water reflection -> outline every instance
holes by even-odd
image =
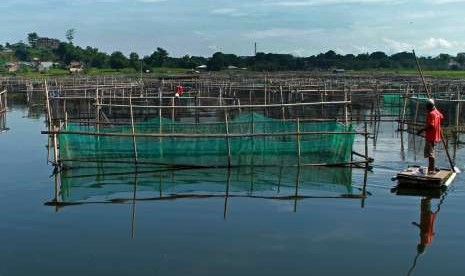
[[[7,113],[6,111],[4,112],[0,112],[0,134],[5,132],[9,130],[9,128],[7,126]]]
[[[418,227],[420,231],[420,241],[417,247],[417,251],[419,255],[425,252],[426,247],[432,243],[434,232],[434,225],[436,213],[431,211],[431,198],[427,197],[421,199],[421,206],[420,223],[412,222],[412,224]]]
[[[156,169],[130,168],[112,168],[98,167],[77,169],[59,172],[55,176],[55,198],[46,204],[62,207],[77,204],[100,203],[124,203],[136,201],[161,200],[167,200],[187,198],[202,198],[225,197],[225,213],[227,208],[227,197],[243,197],[282,200],[295,200],[295,211],[299,200],[309,198],[364,198],[366,194],[365,185],[361,188],[352,187],[352,168],[323,168],[316,167],[308,168],[286,167],[249,167],[230,169],[199,169],[160,167]]]
[[[420,196],[420,216],[418,222],[412,222],[412,225],[418,228],[419,234],[419,241],[416,247],[416,253],[411,266],[407,274],[408,276],[412,275],[417,265],[417,262],[420,256],[425,253],[428,247],[432,244],[435,233],[435,222],[442,205],[447,195],[447,191],[438,189],[430,190],[422,190],[407,188],[401,188],[396,191],[396,195],[401,195]],[[435,211],[432,210],[432,198],[440,198]]]
[[[350,197],[354,195],[354,189],[352,185],[352,168],[317,168],[275,167],[249,167],[230,169],[199,169],[160,167],[156,169],[128,168],[98,168],[86,168],[63,171],[55,175],[57,191],[56,198],[56,203],[76,202],[128,200],[127,196],[133,192],[133,186],[137,184],[137,200],[143,200],[159,198],[207,195],[215,196],[222,195],[227,191],[231,196],[238,195],[252,197],[277,198],[324,197]]]

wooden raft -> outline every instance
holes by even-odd
[[[455,178],[456,174],[450,169],[441,169],[434,174],[425,175],[419,172],[419,167],[413,166],[415,167],[410,167],[398,173],[396,177],[398,181],[398,186],[417,188],[421,189],[422,188],[436,188],[447,187],[452,183]]]

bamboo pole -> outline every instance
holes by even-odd
[[[171,115],[172,123],[174,122],[175,118],[175,98],[173,97],[171,97]],[[160,106],[157,108],[161,108],[160,109],[164,107]],[[137,106],[132,106],[135,107],[139,107]]]
[[[97,125],[96,126],[97,133],[99,132],[100,128],[99,121],[100,123],[100,112],[101,106],[99,104],[99,91],[98,86],[95,93],[96,111],[95,113]]]
[[[41,134],[68,134],[79,135],[98,136],[121,137],[133,137],[131,136],[149,138],[151,137],[156,138],[161,137],[184,138],[221,138],[230,137],[234,138],[239,137],[266,137],[285,136],[306,135],[329,135],[340,134],[345,135],[358,134],[362,135],[369,134],[368,132],[359,132],[353,131],[343,132],[339,131],[329,132],[320,131],[310,132],[292,132],[270,133],[264,133],[224,134],[190,134],[184,133],[168,134],[146,133],[100,133],[91,132],[73,131],[52,130],[50,131],[42,131]]]
[[[346,104],[344,104],[344,112],[345,120],[345,124],[348,124],[348,105]],[[347,91],[348,90],[344,89],[344,101],[348,102],[348,98]]]
[[[46,79],[44,82],[45,87],[46,105],[47,113],[48,125],[48,129],[50,130],[52,125],[51,112],[50,107],[49,96],[48,85]]]
[[[53,138],[54,154],[54,165],[57,167],[61,166],[60,165],[59,157],[58,152],[58,147],[57,134],[53,134]]]
[[[297,147],[296,151],[297,155],[298,166],[300,166],[301,162],[301,146],[300,141],[301,139],[300,124],[299,118],[297,118],[296,125],[296,141]]]
[[[413,53],[417,66],[419,72],[425,89],[427,94],[429,98],[432,98],[432,94],[431,93],[424,78],[422,69],[421,68],[418,60],[416,56],[415,51],[413,51]],[[444,138],[444,136],[442,130],[440,132],[442,142],[447,155],[451,170],[452,170],[452,172],[456,173],[457,171],[451,158],[448,149],[448,147]]]
[[[130,110],[131,124],[132,138],[133,144],[134,158],[134,162],[137,166],[138,160],[138,156],[136,139],[135,130],[134,120],[132,104],[132,100],[131,95],[132,97],[132,91],[131,91],[129,100],[130,104]]]
[[[457,101],[458,99],[456,106],[456,128],[457,132],[459,130],[460,122],[460,101],[459,103],[460,99],[460,91],[458,88],[457,95]]]
[[[52,129],[52,121],[50,104],[49,95],[48,84],[46,79],[44,82],[46,102],[47,115],[48,125],[48,130],[51,131]],[[53,134],[48,136],[48,149],[47,154],[48,152],[47,161],[50,162],[50,145],[52,141],[54,149],[54,151],[56,147],[55,146],[56,134]],[[54,161],[56,165],[57,157],[56,152],[55,150],[54,157]]]
[[[252,105],[241,105],[240,109],[241,108],[259,108],[270,107],[268,108],[275,107],[292,107],[301,106],[324,105],[339,105],[350,104],[350,101],[333,101],[331,102],[316,102],[302,103],[282,104]],[[217,109],[222,109],[220,108],[229,109],[236,109],[240,107],[233,105],[218,105],[216,106],[176,106],[176,108],[191,109],[195,108],[202,109],[212,108]],[[172,106],[149,106],[133,105],[133,108],[148,108],[146,107],[155,108],[174,108],[172,103]],[[116,104],[118,105],[111,105],[114,107],[128,107],[128,105]],[[101,106],[110,106],[107,104],[98,104]]]
[[[231,148],[231,142],[230,138],[231,138],[229,131],[228,114],[226,109],[225,112],[225,119],[226,137],[226,142],[228,158],[228,167],[231,167],[232,163]]]
[[[280,88],[280,101],[282,106],[284,104],[283,93],[283,89],[281,85]],[[284,121],[285,117],[285,107],[283,106],[281,108],[281,112],[282,118]]]

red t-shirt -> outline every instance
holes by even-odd
[[[443,115],[437,109],[433,109],[428,113],[426,121],[426,126],[429,127],[425,132],[426,136],[426,140],[430,142],[437,142],[441,141],[441,120],[443,119]]]
[[[179,93],[177,94],[182,95],[184,92],[184,87],[179,85],[180,86],[176,86],[176,93]]]

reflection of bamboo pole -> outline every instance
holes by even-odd
[[[364,137],[365,143],[365,156],[367,162],[369,160],[368,153],[368,129],[367,122],[365,122],[364,125],[365,133]],[[366,163],[366,167],[368,170],[368,163]]]
[[[280,193],[280,191],[282,180],[282,173],[284,166],[283,168],[283,164],[281,164],[279,174],[278,184],[277,193]]]
[[[54,176],[55,191],[55,195],[54,202],[59,203],[63,201],[62,197],[61,186],[61,172],[59,169],[58,171]],[[56,207],[56,211],[58,211],[58,204]]]
[[[131,226],[131,238],[134,239],[135,237],[135,226],[136,208],[136,200],[138,180],[137,167],[136,170],[134,177],[134,183],[133,196],[132,207]]]
[[[364,208],[365,206],[365,202],[367,191],[366,193],[367,181],[368,175],[368,171],[367,167],[364,171],[364,180],[362,190],[362,195],[361,208]]]
[[[232,169],[228,168],[227,179],[225,195],[224,208],[224,218],[225,220],[227,216],[227,212],[228,208],[227,209],[228,204],[228,200],[230,187],[231,175],[231,170]]]
[[[300,184],[300,166],[298,166],[297,169],[296,181],[296,185],[294,199],[294,212],[297,212],[297,206],[298,196],[298,192]]]

